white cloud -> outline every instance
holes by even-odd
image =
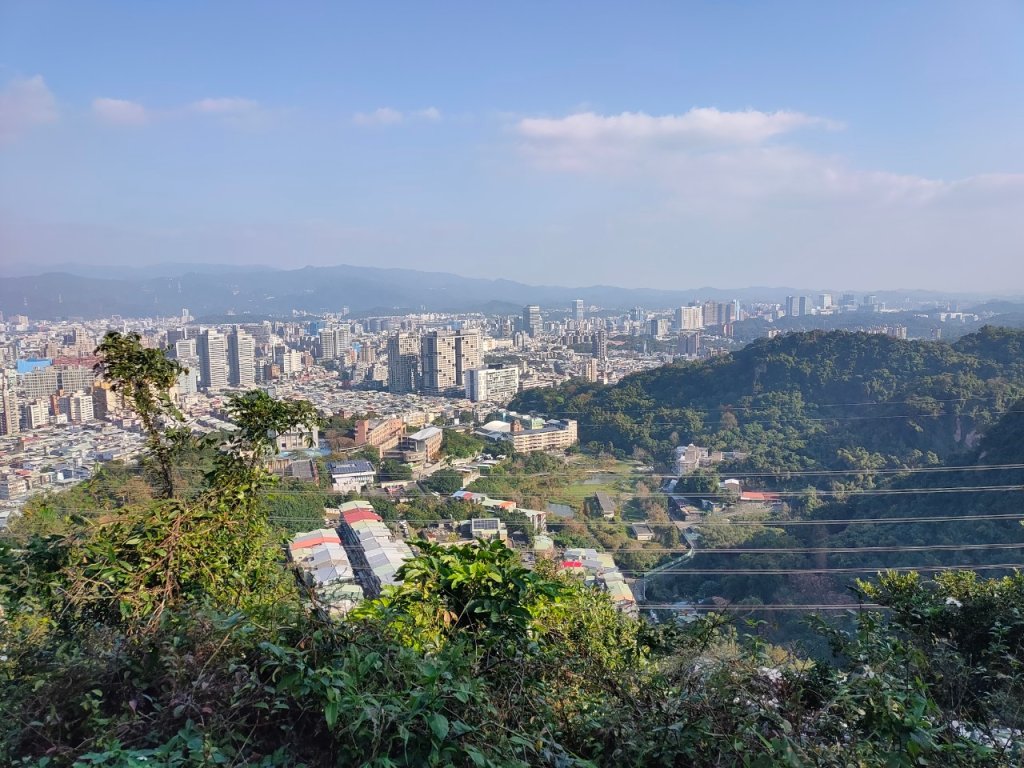
[[[372,112],[366,113],[361,112],[357,113],[353,116],[353,122],[358,125],[368,126],[379,125],[388,125],[400,123],[403,119],[403,114],[397,110],[387,107],[381,107]]]
[[[0,144],[12,141],[34,126],[55,122],[58,118],[58,111],[55,99],[46,84],[42,76],[37,75],[27,78],[13,78],[0,91]]]
[[[412,113],[414,116],[431,122],[437,122],[441,120],[441,113],[436,107],[429,107]]]
[[[128,100],[109,98],[95,98],[92,103],[92,111],[97,118],[106,123],[123,126],[137,126],[146,124],[150,117],[146,108],[140,103]]]
[[[553,142],[605,144],[633,143],[637,142],[674,144],[680,146],[702,146],[756,144],[775,136],[810,126],[836,128],[841,126],[833,121],[792,111],[765,112],[754,110],[724,112],[714,108],[694,108],[683,114],[654,116],[641,112],[624,112],[617,115],[602,115],[591,112],[576,113],[560,118],[523,118],[516,125],[518,133],[529,140]]]
[[[1011,174],[973,177],[955,181],[855,168],[842,158],[801,149],[792,142],[772,141],[806,127],[838,128],[840,124],[827,119],[789,111],[765,112],[757,111],[725,112],[712,108],[696,108],[679,115],[652,116],[637,112],[604,116],[589,111],[560,118],[519,118],[514,126],[522,152],[542,170],[609,178],[614,184],[632,182],[660,193],[672,209],[707,215],[734,216],[769,207],[788,206],[858,205],[863,207],[932,205],[954,198],[959,202],[1017,198],[1024,194],[1024,176]]]
[[[249,99],[233,97],[222,97],[218,98],[204,98],[189,105],[189,109],[202,114],[223,115],[236,115],[254,112],[260,107],[257,102]]]
[[[364,126],[381,126],[398,124],[410,120],[420,120],[432,122],[439,122],[442,118],[442,113],[435,107],[429,107],[404,113],[391,107],[381,107],[371,112],[360,112],[355,114],[352,119],[353,124]]]

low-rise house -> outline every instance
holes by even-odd
[[[332,490],[343,493],[353,491],[358,492],[373,484],[376,474],[372,464],[364,460],[355,460],[343,462],[333,462],[327,465],[332,479]]]
[[[654,532],[647,524],[631,524],[631,531],[638,542],[648,542],[654,540],[655,536]]]
[[[614,519],[617,512],[617,505],[610,495],[604,492],[598,492],[593,498],[591,506],[595,514],[609,520]]]
[[[504,523],[498,518],[474,518],[469,521],[468,526],[470,537],[476,539],[499,539],[503,541],[507,540],[508,534]]]

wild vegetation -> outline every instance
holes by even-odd
[[[604,447],[624,455],[647,455],[667,465],[674,448],[691,442],[720,450],[739,450],[750,454],[746,460],[727,467],[730,472],[776,472],[775,484],[786,481],[785,473],[818,469],[851,470],[928,466],[972,447],[979,433],[1024,395],[1024,330],[986,327],[951,344],[901,340],[882,335],[839,331],[796,333],[756,341],[734,353],[699,362],[681,362],[630,376],[609,387],[576,381],[554,389],[533,389],[520,394],[509,407],[578,420],[581,444],[593,451]]]
[[[861,597],[887,610],[860,612],[849,632],[821,622],[816,629],[835,652],[829,661],[801,659],[749,638],[709,616],[684,627],[672,621],[656,625],[620,614],[604,595],[543,565],[529,571],[501,544],[444,548],[418,542],[419,555],[402,569],[403,583],[340,620],[330,619],[318,601],[289,570],[262,496],[271,480],[262,468],[275,432],[317,419],[308,407],[251,393],[230,402],[239,430],[219,443],[202,491],[181,496],[159,471],[131,501],[115,498],[92,514],[53,504],[30,511],[22,527],[0,543],[0,763],[27,766],[420,766],[738,766],[759,767],[936,766],[1010,768],[1023,760],[1024,576],[985,580],[968,573],[943,574],[934,580],[891,574],[857,585]],[[142,368],[138,386],[160,387]]]

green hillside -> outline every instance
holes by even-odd
[[[681,362],[630,376],[610,388],[576,381],[555,389],[536,389],[520,394],[510,407],[578,419],[581,444],[630,452],[641,450],[666,461],[674,447],[692,442],[718,449],[749,451],[749,460],[729,468],[734,472],[895,467],[932,465],[971,448],[980,433],[1024,393],[1024,331],[987,327],[952,344],[899,340],[882,335],[839,331],[800,333],[759,340],[737,352],[700,362]]]
[[[289,766],[618,768],[624,766],[887,768],[1009,768],[1022,764],[1024,745],[1011,736],[1024,728],[1024,575],[984,581],[969,573],[887,576],[858,585],[866,598],[889,610],[860,614],[852,627],[824,623],[816,633],[833,651],[816,659],[789,654],[738,632],[713,614],[683,626],[671,621],[655,625],[619,611],[605,594],[543,561],[528,569],[502,542],[449,547],[416,541],[417,556],[402,565],[399,584],[339,616],[283,557],[284,538],[262,496],[274,486],[262,462],[276,450],[271,435],[320,421],[307,402],[275,400],[261,390],[231,395],[226,405],[238,431],[212,438],[192,433],[166,394],[179,371],[157,351],[142,348],[140,336],[109,333],[101,347],[107,376],[146,423],[148,472],[132,494],[107,497],[92,515],[60,503],[29,511],[0,542],[0,764],[35,768]],[[1006,417],[977,448],[976,462],[1013,457],[1020,421]],[[180,458],[204,445],[212,452],[209,473],[201,489],[182,483],[174,471]],[[758,541],[781,541],[771,528],[761,529]]]

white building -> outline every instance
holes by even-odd
[[[488,401],[507,401],[516,395],[519,389],[519,371],[517,367],[494,366],[467,371],[465,386],[467,398],[473,402]]]
[[[229,382],[228,371],[227,339],[225,335],[210,328],[199,335],[196,346],[200,364],[200,381],[202,388],[212,392],[220,391],[227,387]]]
[[[69,396],[69,401],[70,421],[79,424],[94,420],[93,396],[82,391],[78,391]]]
[[[350,491],[359,491],[373,484],[375,477],[374,467],[368,461],[362,460],[330,463],[327,468],[332,478],[332,489],[337,492],[346,493]]]

